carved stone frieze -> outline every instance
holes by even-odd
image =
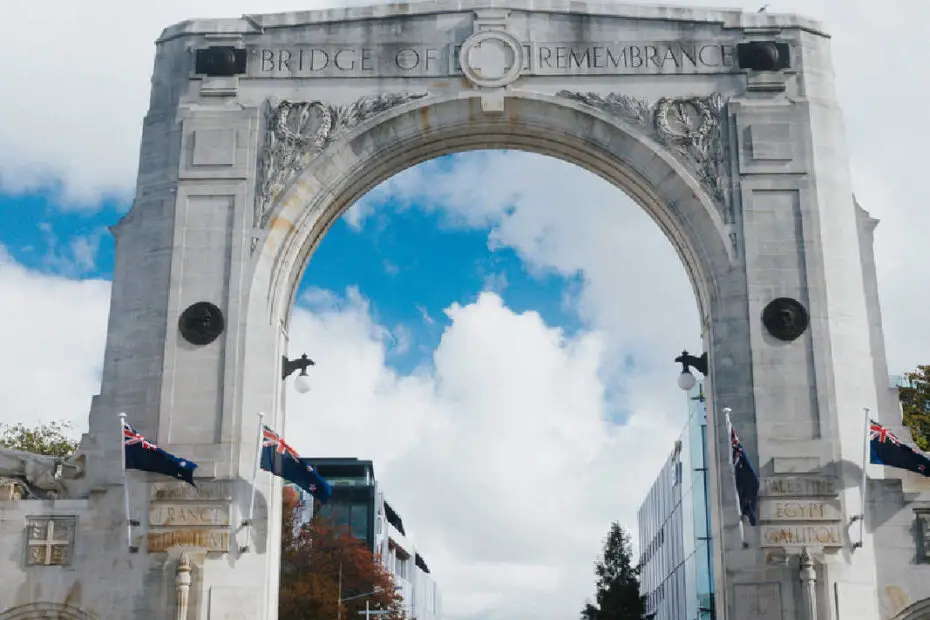
[[[364,96],[349,104],[334,105],[318,100],[301,102],[285,101],[269,106],[265,139],[259,163],[259,176],[256,194],[255,223],[256,227],[264,227],[267,223],[273,202],[295,177],[303,169],[327,146],[342,134],[382,113],[396,106],[425,97],[429,94],[424,93],[393,93]]]
[[[718,205],[726,221],[732,221],[728,187],[728,169],[725,138],[721,121],[725,100],[718,94],[677,98],[661,98],[655,103],[618,93],[601,94],[592,92],[579,92],[563,90],[558,92],[558,96],[576,101],[597,109],[637,126],[665,147],[692,171],[710,196]]]

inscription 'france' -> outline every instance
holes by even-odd
[[[728,73],[738,71],[735,45],[716,42],[686,41],[638,41],[631,42],[525,42],[523,73],[527,75],[572,75],[673,74]],[[394,76],[419,77],[438,77],[462,74],[459,62],[460,44],[392,44],[361,46],[312,45],[271,48],[249,48],[248,77],[267,78],[387,77]]]

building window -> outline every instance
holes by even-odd
[[[918,546],[917,544],[919,562],[924,563],[930,563],[930,510],[925,510],[916,512]]]

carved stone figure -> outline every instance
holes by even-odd
[[[27,492],[27,498],[57,498],[69,496],[66,481],[83,479],[86,468],[86,454],[78,453],[64,458],[37,454],[0,447],[0,477],[9,478],[20,481]]]

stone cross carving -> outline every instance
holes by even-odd
[[[806,546],[802,551],[800,558],[799,574],[802,592],[802,608],[804,612],[806,620],[817,620],[816,577],[813,560]]]
[[[29,519],[27,527],[27,565],[67,565],[71,563],[76,521],[75,517],[48,517]]]
[[[496,80],[503,76],[505,72],[508,68],[507,63],[506,51],[500,42],[493,40],[486,40],[476,45],[471,52],[469,60],[472,67],[485,78]]]
[[[192,564],[190,554],[186,551],[181,553],[176,570],[176,576],[175,580],[177,596],[176,601],[176,620],[187,620],[189,599],[189,592],[192,579],[191,576]]]

